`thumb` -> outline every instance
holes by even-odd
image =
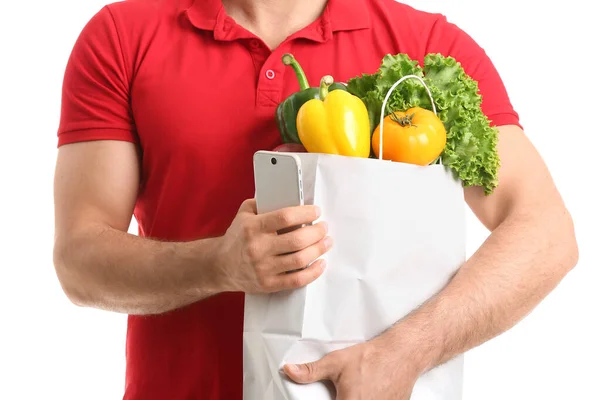
[[[311,383],[332,378],[332,373],[335,368],[329,357],[325,357],[317,361],[301,364],[286,364],[284,367],[284,371],[288,377],[297,383]]]

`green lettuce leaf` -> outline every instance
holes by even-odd
[[[419,66],[417,61],[412,60],[405,54],[385,55],[378,71],[373,74],[364,74],[348,81],[348,91],[362,99],[368,109],[372,132],[379,123],[383,101],[390,88],[401,78],[408,75],[415,75],[422,78],[431,92],[439,118],[444,123],[447,133],[447,144],[441,156],[443,164],[450,168],[465,186],[481,186],[486,194],[491,194],[498,184],[498,171],[500,164],[496,148],[498,140],[497,129],[490,126],[490,122],[481,109],[481,98],[477,82],[468,76],[460,64],[453,57],[445,57],[439,54],[429,54],[424,58],[423,67]],[[424,86],[416,79],[407,79],[395,88],[388,99],[385,114],[414,107],[420,107],[432,110],[431,100]]]

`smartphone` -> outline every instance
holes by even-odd
[[[265,213],[284,208],[304,205],[302,185],[302,175],[301,160],[296,154],[279,152],[265,151],[259,151],[254,154],[253,162],[254,166],[255,188],[255,195],[258,213]],[[287,232],[300,227],[293,227],[285,230]]]

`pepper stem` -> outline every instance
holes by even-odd
[[[298,62],[291,53],[287,53],[282,56],[282,61],[284,65],[292,67],[294,71],[302,91],[310,88],[310,86],[306,76],[302,68]]]
[[[319,91],[321,101],[324,101],[329,92],[328,91],[328,87],[334,83],[334,78],[330,75],[326,75],[321,78],[320,85],[320,93]]]

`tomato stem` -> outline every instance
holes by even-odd
[[[406,115],[402,117],[398,117],[395,112],[390,115],[390,119],[398,124],[403,127],[410,126],[408,127],[412,126],[416,127],[416,125],[413,125],[412,119],[414,118],[415,113],[409,114],[411,115]]]

